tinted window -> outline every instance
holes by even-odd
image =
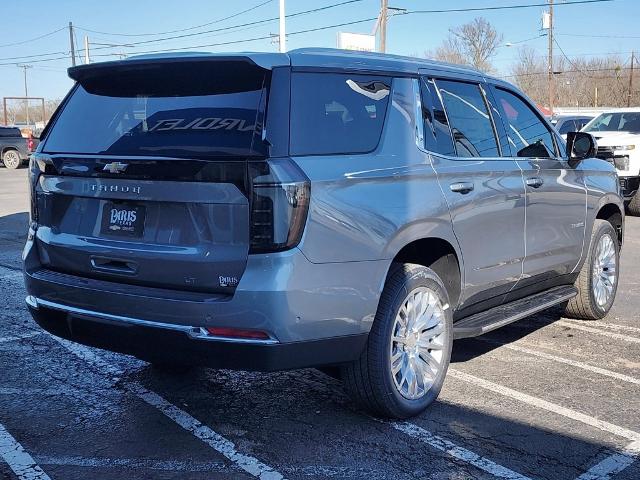
[[[437,81],[450,124],[458,156],[465,157],[498,157],[499,153],[491,119],[489,115],[486,103],[478,85],[467,83],[447,81]]]
[[[291,121],[290,150],[292,155],[355,153],[365,153],[375,149],[379,141],[383,126],[390,93],[391,83],[390,78],[359,75],[321,73],[294,73],[292,77],[291,96]]]
[[[190,78],[159,73],[142,76],[139,71],[127,78],[126,73],[77,87],[65,106],[47,138],[45,152],[56,153],[164,156],[198,158],[202,157],[257,156],[265,148],[261,142],[263,89],[264,78],[255,78],[253,82],[244,81],[243,85],[226,85],[219,80],[215,84],[194,73]],[[200,73],[213,75],[214,71]]]
[[[21,137],[21,133],[19,129],[17,128],[0,128],[0,137]]]
[[[572,120],[567,120],[562,123],[558,129],[559,134],[566,134],[569,132],[576,131],[576,127],[574,121]]]
[[[517,96],[503,89],[495,88],[496,99],[503,113],[509,139],[513,151],[519,157],[530,157],[545,158],[554,156],[555,146],[552,133],[546,125],[530,106]]]
[[[421,85],[421,98],[424,128],[425,148],[429,151],[445,155],[452,156],[456,155],[447,118],[436,90],[433,80],[422,78]]]

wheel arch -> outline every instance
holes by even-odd
[[[19,153],[20,153],[18,147],[13,145],[7,145],[9,146],[4,146],[1,151],[0,154],[1,155],[3,156],[7,151],[14,150]]]
[[[457,250],[451,242],[440,237],[426,237],[412,240],[399,249],[393,258],[387,274],[388,276],[394,263],[412,263],[422,265],[431,268],[441,279],[446,287],[452,307],[457,305],[462,291],[463,277],[462,261]]]
[[[600,219],[608,221],[613,226],[617,233],[620,247],[622,246],[624,229],[624,210],[616,203],[603,203],[598,210],[595,219]]]

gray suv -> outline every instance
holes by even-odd
[[[195,365],[267,371],[308,367],[338,367],[347,388],[358,402],[376,414],[401,418],[415,415],[434,401],[442,387],[454,339],[476,336],[555,305],[566,305],[566,316],[593,320],[607,315],[616,293],[625,212],[614,166],[594,157],[596,145],[588,133],[570,133],[566,144],[523,94],[507,83],[466,68],[395,56],[308,48],[284,54],[248,53],[228,55],[198,54],[138,57],[120,61],[77,66],[68,71],[75,84],[48,126],[30,163],[31,223],[23,256],[28,306],[35,320],[48,331],[72,341],[134,355],[160,367]]]

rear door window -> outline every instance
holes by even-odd
[[[292,155],[322,155],[372,152],[377,146],[382,132],[391,90],[391,79],[387,77],[342,74],[294,72],[292,76],[291,92],[290,151]]]
[[[436,153],[449,156],[455,156],[456,152],[453,143],[451,132],[445,112],[439,97],[433,80],[428,78],[422,77],[421,82],[421,98],[424,130],[425,148],[430,151]]]
[[[542,120],[539,114],[521,98],[510,92],[501,88],[495,88],[494,93],[499,106],[502,110],[511,146],[517,157],[524,157],[545,158],[554,157],[556,150],[552,132]]]
[[[458,157],[500,157],[492,121],[484,98],[478,84],[441,80],[436,80],[451,128]]]

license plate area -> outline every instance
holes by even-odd
[[[129,202],[106,202],[102,208],[101,231],[101,235],[135,238],[141,238],[144,233],[146,210],[145,206]]]

